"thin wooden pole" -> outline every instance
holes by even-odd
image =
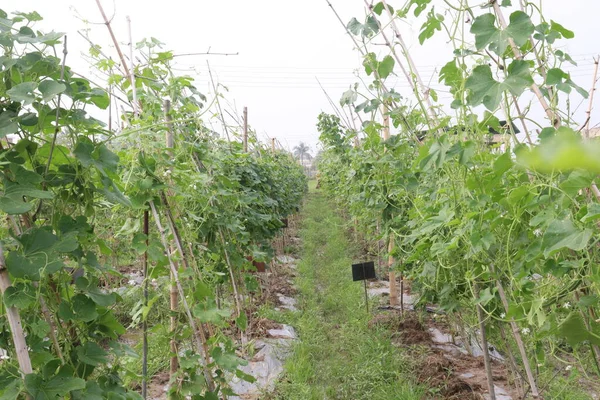
[[[111,24],[106,15],[100,2],[100,0],[96,0],[97,5],[103,18],[105,24],[108,30],[114,45],[118,54],[126,76],[130,76],[130,72],[118,42],[116,38],[112,29]]]
[[[517,324],[513,318],[511,318],[510,323],[514,337],[522,359],[523,364],[531,390],[532,396],[535,400],[539,398],[539,393],[529,361],[525,347]],[[503,305],[507,314],[509,311],[509,304],[503,287],[498,277],[496,279],[496,286]],[[492,272],[494,272],[494,268],[492,266]]]
[[[246,154],[248,151],[248,112],[247,107],[244,107],[243,112],[243,150]]]
[[[7,308],[5,304],[6,314],[9,324],[17,358],[21,373],[23,377],[33,372],[23,329],[20,316],[17,308],[13,306]],[[11,285],[10,279],[6,265],[3,246],[0,242],[0,290],[3,297],[5,292]]]
[[[149,288],[148,265],[149,228],[149,211],[145,209],[143,217],[143,232],[146,237],[146,247],[143,258],[144,294],[144,306],[148,308]],[[143,352],[142,375],[142,396],[145,400],[147,397],[148,363],[148,327],[146,317],[143,320]]]
[[[160,234],[162,244],[166,252],[169,263],[172,276],[175,282],[179,297],[181,298],[182,304],[195,339],[196,351],[201,353],[200,361],[203,371],[207,386],[210,391],[214,391],[214,383],[213,378],[208,368],[208,355],[204,350],[206,345],[198,330],[190,308],[185,297],[185,293],[179,279],[177,267],[173,261],[166,235],[159,216],[153,201],[149,203],[158,230]]]
[[[389,277],[390,299],[390,306],[399,306],[398,290],[397,288],[395,268],[396,260],[391,254],[394,249],[394,239],[390,228],[388,228],[390,231],[388,241],[388,271]],[[383,138],[386,142],[390,137],[390,125],[389,114],[387,104],[384,103],[382,112],[383,116]],[[401,309],[401,313],[403,313],[403,309]],[[402,292],[400,295],[403,296]]]
[[[134,116],[137,117],[139,116],[139,105],[138,101],[135,74],[135,68],[133,54],[133,43],[131,25],[131,20],[129,16],[126,17],[127,20],[129,39],[129,53],[131,69],[130,68],[129,78],[131,83],[133,102],[133,108]]]
[[[481,304],[477,304],[477,314],[479,325],[481,340],[481,346],[483,351],[484,359],[484,363],[485,367],[489,393],[490,397],[490,400],[495,400],[496,398],[490,359],[489,350],[486,333],[486,328],[484,320],[484,315],[483,308]],[[476,281],[474,285],[475,294],[475,298],[478,299],[479,297],[479,287]]]
[[[170,309],[171,313],[170,320],[170,334],[171,338],[170,343],[170,349],[171,355],[169,368],[171,383],[178,372],[178,355],[176,335],[177,327],[178,291],[176,280],[176,276],[172,270],[170,276]],[[167,125],[166,135],[165,140],[167,149],[174,149],[174,135],[172,127],[172,120],[170,114],[170,109],[171,105],[170,100],[166,99],[163,104],[165,118]],[[173,250],[169,245],[167,251],[172,254]],[[168,150],[169,157],[173,157],[172,151]]]
[[[272,152],[275,153],[276,148],[275,147],[275,138],[272,138],[271,141]]]

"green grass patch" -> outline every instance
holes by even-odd
[[[353,252],[345,233],[344,221],[336,214],[331,212],[332,207],[322,195],[312,193],[303,212],[303,227],[301,231],[303,246],[297,282],[300,291],[299,302],[302,312],[297,314],[292,323],[298,331],[300,338],[291,357],[286,364],[286,376],[278,386],[274,397],[287,400],[360,399],[382,400],[399,399],[423,399],[423,390],[410,380],[410,363],[400,349],[392,345],[389,332],[369,327],[370,314],[365,309],[362,283],[352,281],[350,266],[353,260]]]

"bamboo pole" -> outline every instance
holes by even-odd
[[[248,112],[247,107],[244,107],[243,112],[243,150],[246,154],[248,151]]]
[[[172,276],[175,283],[178,294],[180,298],[195,340],[196,350],[202,354],[200,360],[207,386],[210,391],[214,391],[214,383],[212,375],[208,369],[208,355],[204,350],[206,345],[205,341],[197,327],[186,298],[185,293],[180,281],[177,268],[173,261],[165,231],[160,221],[160,217],[152,200],[149,204],[151,209],[155,223],[160,234],[161,240],[169,261],[169,264]]]
[[[482,305],[479,303],[476,308],[477,308],[477,314],[479,325],[482,348],[483,352],[486,375],[490,400],[496,400],[495,390],[494,385],[490,359],[489,350],[486,333],[486,328],[484,320],[484,314]],[[479,286],[476,281],[474,284],[475,298],[478,299],[479,297]]]
[[[391,229],[390,229],[388,241],[388,267],[390,295],[390,306],[394,307],[399,305],[398,292],[396,278],[395,268],[396,260],[391,254],[394,248],[394,239],[392,235]],[[386,142],[390,137],[390,123],[388,109],[387,104],[384,103],[382,112],[383,116],[383,138]],[[399,294],[403,297],[403,293]],[[401,308],[401,314],[403,311]]]
[[[148,257],[149,235],[149,214],[148,210],[145,210],[143,216],[143,232],[146,237],[146,248],[143,257],[144,295],[144,306],[148,307],[149,290],[148,273]],[[142,397],[146,400],[147,396],[148,365],[148,331],[147,318],[144,318],[142,327],[143,331],[143,349],[142,372]]]
[[[130,76],[130,72],[118,42],[111,27],[111,23],[108,19],[100,2],[100,0],[96,0],[96,3],[99,9],[110,35],[117,52],[126,76]]]
[[[511,318],[510,323],[513,335],[517,344],[521,357],[533,398],[538,400],[539,396],[539,392],[537,386],[530,364],[527,354],[518,326],[513,318]],[[509,304],[503,287],[498,277],[496,279],[496,283],[497,289],[506,313],[509,313]],[[494,272],[494,268],[492,266],[492,272]]]
[[[6,314],[9,324],[17,358],[21,374],[24,377],[33,372],[20,316],[17,308],[13,306],[8,307],[5,304]],[[0,242],[0,290],[3,297],[5,292],[11,285],[10,279],[6,265],[3,246]]]
[[[555,128],[560,127],[561,123],[560,117],[554,112],[548,104],[541,91],[539,87],[535,82],[530,87],[534,93],[545,112],[547,116]],[[491,2],[497,17],[500,26],[504,31],[507,27],[507,23],[501,10],[497,0],[492,0]],[[509,36],[508,40],[511,48],[515,56],[515,59],[520,60],[522,59],[522,55],[520,51],[513,38]]]
[[[170,310],[171,314],[170,319],[170,334],[171,338],[170,343],[170,350],[171,354],[169,366],[170,378],[172,382],[175,375],[176,376],[178,368],[178,355],[176,335],[177,327],[177,323],[178,293],[176,278],[172,270],[170,276]],[[174,149],[174,135],[172,125],[172,120],[170,114],[170,109],[171,105],[170,100],[166,99],[163,104],[164,114],[167,126],[166,135],[166,149]],[[174,252],[171,246],[169,246],[167,250],[170,253]],[[169,157],[173,157],[172,151],[168,150]],[[168,170],[171,171],[170,167]]]
[[[133,54],[133,43],[131,25],[131,20],[129,16],[126,17],[128,26],[129,42],[129,50],[130,64],[131,68],[130,70],[129,77],[131,84],[133,101],[132,102],[134,116],[137,117],[139,116],[140,107],[139,106],[137,94],[137,90],[135,76],[135,68]]]

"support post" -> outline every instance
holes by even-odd
[[[248,151],[248,112],[247,107],[244,107],[243,112],[243,141],[243,150],[246,154]]]

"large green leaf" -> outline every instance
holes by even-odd
[[[35,101],[35,94],[34,92],[37,87],[37,82],[25,82],[17,85],[6,91],[12,101],[18,102],[22,102],[24,105],[28,105]]]
[[[61,376],[57,376],[47,380],[36,374],[30,374],[25,376],[25,387],[28,393],[32,396],[33,400],[56,400],[58,396],[62,397],[66,396],[69,392],[84,389],[86,384],[84,380],[80,378]]]
[[[584,249],[588,243],[593,232],[589,229],[580,230],[576,227],[571,220],[567,219],[563,220],[556,220],[551,223],[544,234],[542,240],[542,247],[544,252],[544,256],[548,257],[565,248],[577,251]]]
[[[79,346],[76,350],[77,356],[80,362],[93,366],[97,366],[108,362],[108,353],[102,348],[94,342],[86,342],[83,346]]]
[[[57,95],[65,91],[66,89],[66,85],[51,79],[46,79],[39,84],[38,88],[42,95],[42,100],[46,102],[50,101]]]

